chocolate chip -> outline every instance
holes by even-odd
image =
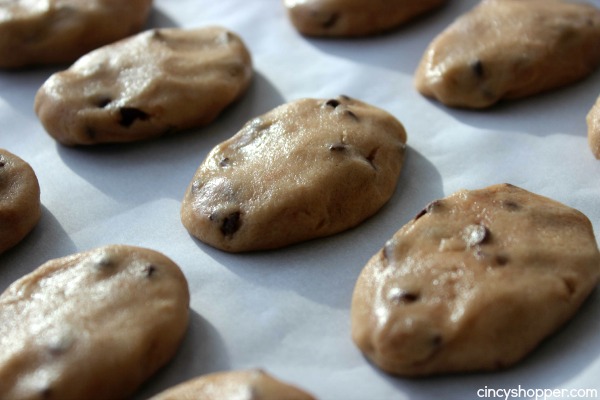
[[[107,97],[102,97],[104,98],[99,99],[97,103],[97,107],[100,108],[104,108],[113,101],[111,99]]]
[[[417,293],[406,291],[400,289],[396,289],[393,293],[390,294],[390,299],[396,303],[401,304],[412,304],[420,299],[420,295]]]
[[[40,394],[42,399],[51,399],[52,397],[52,391],[50,388],[46,388],[42,390],[41,389]]]
[[[336,13],[333,13],[322,23],[322,27],[326,29],[331,28],[336,24],[339,19],[340,15]]]
[[[474,61],[476,62],[471,63],[471,68],[474,74],[479,78],[483,78],[484,74],[484,68],[482,63],[481,60]]]
[[[335,108],[339,106],[340,104],[340,102],[338,100],[334,99],[330,99],[325,103],[327,107],[328,106]]]
[[[576,283],[572,278],[564,277],[563,278],[563,282],[566,288],[569,295],[573,295],[576,291],[577,290]]]
[[[145,273],[146,277],[150,277],[157,271],[157,267],[151,264],[147,266],[146,266],[143,271]]]
[[[0,168],[5,166],[6,165],[4,161],[2,160],[0,160]]]
[[[241,222],[240,220],[241,214],[240,212],[234,212],[225,217],[221,225],[221,231],[224,236],[231,236],[240,229]]]
[[[498,266],[505,266],[509,261],[508,257],[504,255],[497,255],[495,258],[495,260]]]
[[[338,152],[346,150],[347,146],[343,143],[334,143],[336,144],[332,144],[329,146],[329,150],[334,152]]]
[[[365,157],[366,159],[373,169],[377,170],[377,168],[375,164],[374,165],[374,160],[380,148],[376,147],[369,153],[367,157]]]
[[[219,162],[219,166],[224,167],[228,166],[230,163],[230,159],[227,157],[224,158]]]
[[[422,209],[419,213],[417,213],[413,219],[416,220],[420,219],[420,218],[426,214],[427,214],[427,209],[426,208]]]
[[[120,110],[121,119],[119,122],[120,125],[124,127],[128,127],[132,125],[136,120],[147,120],[149,117],[149,115],[143,111],[139,109],[131,107],[121,107]]]
[[[426,214],[429,213],[433,212],[435,208],[436,208],[441,204],[441,200],[435,200],[431,202],[414,217],[414,221],[420,218]]]
[[[95,129],[91,127],[87,127],[85,130],[86,136],[93,140],[96,138],[96,131]]]
[[[516,211],[520,209],[521,207],[518,203],[512,200],[507,200],[503,202],[503,207],[509,211]]]
[[[347,111],[344,111],[344,114],[349,116],[355,120],[358,121],[358,119],[357,115],[353,112],[349,110],[345,110]]]
[[[431,340],[432,346],[436,348],[441,346],[443,342],[443,339],[441,335],[437,334],[433,336]]]

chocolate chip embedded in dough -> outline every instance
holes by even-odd
[[[508,264],[510,260],[508,256],[506,255],[500,254],[495,257],[496,264],[499,266],[504,266]]]
[[[47,387],[40,389],[39,393],[42,399],[48,399],[48,400],[52,399],[53,395],[53,391],[51,387]]]
[[[360,120],[359,119],[357,115],[353,112],[350,110],[344,110],[344,114],[350,117],[356,121]]]
[[[341,152],[346,150],[348,146],[343,143],[336,143],[334,144],[329,145],[329,150],[333,152]]]
[[[416,215],[413,219],[416,220],[428,213],[430,213],[440,208],[441,204],[442,204],[441,200],[435,200],[431,202]]]
[[[377,167],[374,161],[379,151],[379,147],[375,147],[377,148],[372,149],[369,153],[365,158],[369,164],[370,164],[373,169],[377,170]]]
[[[336,13],[332,13],[328,18],[323,21],[322,26],[323,28],[327,29],[331,28],[335,26],[340,17],[340,14]]]
[[[222,221],[220,229],[224,236],[231,236],[236,233],[239,229],[241,225],[241,214],[239,211],[231,213],[225,217]]]
[[[334,99],[330,99],[324,104],[327,106],[334,107],[332,108],[337,108],[340,104],[340,102],[338,100]]]
[[[482,78],[484,75],[484,69],[483,64],[481,60],[477,60],[471,64],[471,68],[473,72],[478,78]]]
[[[150,116],[145,112],[137,108],[131,107],[121,107],[119,110],[121,118],[119,124],[124,127],[129,127],[137,120],[143,121],[148,120]]]
[[[420,299],[419,293],[412,291],[407,291],[397,288],[395,288],[390,291],[389,300],[397,304],[405,304],[403,305],[414,303]]]
[[[99,99],[97,103],[96,103],[98,108],[104,108],[109,105],[112,101],[112,99],[108,97],[103,97]]]
[[[516,201],[510,200],[506,200],[502,202],[502,205],[506,210],[511,211],[517,211],[521,209],[521,206]]]

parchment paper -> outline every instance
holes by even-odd
[[[279,0],[157,0],[148,27],[178,26],[188,28],[220,24],[240,34],[253,54],[256,76],[247,94],[208,127],[148,142],[92,148],[67,148],[56,143],[43,129],[33,111],[33,96],[50,74],[67,66],[46,67],[17,72],[0,72],[0,145],[31,163],[39,179],[44,215],[36,228],[20,245],[0,256],[0,290],[48,260],[110,243],[137,245],[159,250],[179,264],[189,281],[191,293],[191,322],[188,334],[174,360],[141,388],[135,399],[143,399],[174,384],[209,372],[259,367],[310,392],[320,399],[478,399],[482,389],[600,389],[600,296],[596,290],[573,320],[517,366],[500,372],[413,379],[395,378],[380,372],[363,357],[351,341],[349,315],[351,297],[356,278],[368,259],[427,203],[462,188],[475,189],[506,181],[584,211],[600,233],[599,183],[600,161],[595,160],[587,146],[585,117],[600,92],[600,73],[566,88],[481,111],[451,110],[416,93],[411,78],[427,44],[455,18],[475,5],[476,0],[452,0],[445,8],[387,35],[365,39],[339,40],[311,39],[300,36],[291,25]],[[391,112],[407,127],[409,148],[407,158],[395,195],[378,214],[349,232],[275,251],[232,255],[211,248],[190,237],[179,220],[180,201],[192,175],[212,147],[236,133],[246,121],[288,101],[304,97],[330,98],[339,94],[350,95]]]

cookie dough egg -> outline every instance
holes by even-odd
[[[352,338],[360,350],[376,365],[389,373],[406,376],[422,376],[447,373],[495,370],[512,366],[533,351],[543,340],[563,326],[577,311],[600,281],[600,254],[590,221],[581,212],[550,199],[511,185],[503,184],[477,190],[463,190],[445,198],[433,202],[397,232],[367,264],[358,278],[352,299],[351,314]]]
[[[347,96],[329,99],[300,99],[280,106],[249,121],[234,137],[214,147],[196,172],[184,196],[181,211],[182,223],[191,234],[207,244],[226,251],[235,252],[272,249],[315,238],[331,235],[355,226],[377,212],[392,196],[399,178],[405,155],[406,133],[401,123],[386,111]]]

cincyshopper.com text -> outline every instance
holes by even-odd
[[[477,390],[477,397],[483,399],[502,399],[506,400],[513,399],[533,399],[538,400],[561,399],[597,399],[599,394],[597,389],[530,389],[524,388],[520,385],[516,388],[511,388],[507,389],[503,388],[490,388],[486,386]]]

